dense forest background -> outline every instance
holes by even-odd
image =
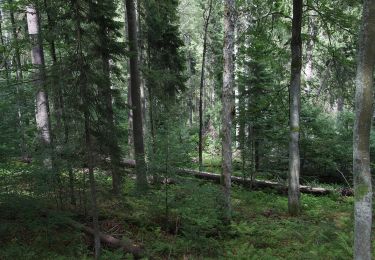
[[[0,259],[85,259],[89,257],[112,259],[147,257],[151,259],[198,259],[202,258],[253,259],[348,259],[353,258],[353,133],[355,122],[355,98],[357,67],[363,1],[351,0],[323,1],[197,0],[69,0],[1,0],[0,8]],[[298,182],[302,193],[297,215],[292,213],[289,200],[289,215],[286,183],[290,180],[290,135],[299,132]],[[300,99],[299,126],[290,126],[293,113],[293,68],[296,56],[293,47],[299,35],[302,50],[299,90]],[[371,169],[375,153],[375,134],[371,132],[369,146]],[[300,32],[295,28],[298,3],[301,9]],[[370,9],[373,1],[364,1]]]

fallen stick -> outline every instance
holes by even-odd
[[[288,187],[282,183],[264,180],[246,178],[235,176],[231,176],[232,182],[247,186],[251,185],[256,188],[268,188],[275,189],[281,192],[286,193],[288,189]],[[220,182],[221,175],[219,174],[212,173],[183,168],[178,168],[174,170],[180,174],[187,174],[192,175],[198,178],[216,181],[216,182]],[[326,195],[330,194],[334,192],[334,190],[319,187],[315,187],[300,185],[300,189],[301,193],[311,194],[316,195]],[[134,168],[135,166],[135,161],[128,159],[124,159],[120,162],[123,167],[127,167]]]
[[[138,245],[136,245],[130,240],[121,240],[109,235],[101,233],[99,233],[99,235],[101,242],[112,248],[117,249],[123,249],[124,252],[129,253],[133,255],[135,259],[140,259],[143,255],[144,257],[144,251],[142,247]],[[87,234],[92,235],[94,235],[94,230],[91,228],[72,220],[72,221],[69,222],[69,225],[77,229],[82,231]]]

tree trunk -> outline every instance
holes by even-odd
[[[26,136],[23,122],[22,103],[23,97],[22,92],[17,83],[16,87],[17,99],[17,109],[18,125],[21,136],[21,152],[23,159],[29,158],[28,157],[27,151]],[[13,10],[11,8],[10,13],[10,18],[12,29],[12,34],[13,40],[15,43],[15,54],[16,72],[16,76],[17,82],[22,82],[23,79],[23,75],[21,61],[20,49],[18,45],[19,44],[18,40],[18,36],[15,19]],[[8,4],[10,5],[12,4],[12,0],[8,0]]]
[[[96,188],[94,172],[94,159],[93,152],[91,123],[89,105],[90,105],[89,92],[87,88],[87,78],[85,68],[85,64],[82,47],[82,36],[81,17],[79,13],[80,7],[77,0],[71,2],[75,3],[74,9],[75,9],[76,30],[77,46],[78,46],[77,51],[78,56],[77,61],[77,66],[80,73],[79,76],[78,81],[80,93],[80,98],[83,105],[82,107],[83,111],[84,122],[85,148],[85,152],[86,160],[88,167],[90,189],[91,209],[91,214],[93,222],[94,245],[95,253],[95,259],[99,259],[101,247],[100,240],[99,224],[98,215],[96,192]]]
[[[127,101],[129,109],[127,114],[128,118],[128,146],[129,148],[128,153],[130,157],[130,158],[134,158],[134,149],[132,149],[133,145],[134,144],[132,130],[133,132],[133,116],[132,112],[131,89],[131,81],[130,77],[129,77],[127,89]],[[126,38],[127,41],[129,38],[128,33],[127,16],[126,12],[124,12],[124,26]],[[127,66],[127,75],[129,75],[130,66],[130,62],[128,59]],[[125,7],[125,0],[124,2],[124,9]]]
[[[133,119],[133,128],[134,150],[135,159],[137,163],[136,171],[137,175],[137,190],[140,191],[147,189],[146,166],[144,148],[143,132],[142,109],[141,101],[140,84],[140,79],[138,59],[138,42],[136,17],[135,6],[134,0],[125,0],[126,2],[127,19],[129,40],[130,64],[131,90],[132,105]]]
[[[301,36],[302,20],[302,0],[293,0],[293,11],[292,32],[291,49],[292,53],[291,72],[291,79],[289,95],[290,101],[290,123],[289,159],[288,194],[288,205],[289,213],[293,216],[299,215],[300,209],[300,195],[299,186],[300,164],[299,143],[300,121],[300,105],[301,79],[302,57],[302,40]]]
[[[311,93],[312,86],[312,82],[314,75],[313,59],[314,51],[315,40],[317,33],[316,19],[315,16],[317,15],[315,11],[308,18],[308,40],[306,46],[306,62],[304,67],[305,81],[305,90],[307,94]]]
[[[373,112],[373,76],[375,60],[375,0],[365,0],[363,8],[363,21],[360,37],[356,82],[355,108],[356,114],[353,136],[353,169],[355,202],[354,209],[355,220],[354,237],[354,259],[367,260],[371,260],[371,241],[372,219],[372,190],[370,160],[370,138],[371,124]]]
[[[204,10],[207,11],[207,17],[205,17],[204,26],[204,32],[203,47],[202,60],[201,73],[200,86],[199,107],[199,169],[202,170],[203,162],[202,151],[203,153],[203,100],[204,96],[203,94],[204,90],[205,74],[205,70],[206,56],[207,48],[208,26],[209,26],[212,9],[212,0],[209,0],[209,3],[208,10]]]
[[[110,58],[109,47],[107,43],[109,39],[106,26],[103,21],[105,18],[100,16],[99,29],[99,33],[98,38],[100,39],[101,51],[101,56],[103,69],[103,73],[104,79],[100,91],[104,99],[105,115],[104,121],[107,126],[106,128],[110,137],[107,144],[108,148],[109,155],[111,159],[112,185],[113,191],[115,195],[119,195],[121,191],[121,183],[122,183],[120,171],[120,163],[121,151],[118,140],[115,121],[114,113],[112,104],[112,100],[110,70],[110,66],[109,62]]]
[[[222,104],[223,108],[222,113],[222,173],[224,204],[224,219],[229,222],[231,218],[231,185],[232,163],[232,121],[233,101],[234,79],[234,53],[235,31],[235,0],[225,0],[224,5],[224,47],[223,51],[224,57],[223,90],[222,95]]]
[[[47,151],[47,155],[44,158],[44,163],[48,168],[52,168],[52,159],[50,155],[52,151],[52,141],[50,120],[49,109],[48,97],[47,93],[45,89],[45,79],[46,81],[45,68],[44,55],[43,51],[42,40],[40,32],[39,16],[36,9],[32,4],[27,7],[27,18],[28,30],[30,38],[32,45],[32,64],[37,68],[37,72],[35,76],[34,84],[35,84],[37,89],[36,98],[36,120],[37,128],[39,133],[39,137],[43,152]]]

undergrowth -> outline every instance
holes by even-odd
[[[232,194],[233,220],[230,226],[223,225],[216,205],[220,189],[218,185],[198,179],[178,178],[175,184],[168,186],[168,197],[166,201],[165,184],[152,188],[147,195],[140,197],[134,192],[134,181],[126,180],[121,198],[115,200],[107,190],[100,190],[99,202],[101,229],[117,237],[126,237],[145,246],[147,258],[152,259],[352,259],[353,219],[352,213],[353,199],[349,197],[341,197],[337,195],[316,197],[311,195],[302,195],[302,213],[297,219],[287,215],[287,197],[269,190],[261,191],[253,191],[234,185]],[[32,194],[10,193],[3,190],[0,196],[0,259],[88,259],[92,258],[91,238],[69,227],[66,223],[71,218],[90,224],[90,219],[78,209],[66,208],[62,210],[54,207],[53,201],[45,202],[46,200]],[[102,259],[127,259],[132,257],[104,247]],[[110,187],[108,178],[100,172],[97,179],[101,183],[100,187]]]

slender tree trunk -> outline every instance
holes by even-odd
[[[40,34],[40,30],[39,17],[37,11],[33,5],[29,5],[27,8],[27,18],[28,30],[30,38],[32,45],[32,64],[36,67],[38,72],[36,73],[34,82],[36,86],[37,90],[36,97],[36,118],[37,128],[39,133],[39,137],[41,144],[43,148],[43,152],[48,151],[48,155],[45,156],[45,163],[48,168],[52,168],[52,158],[50,155],[52,152],[52,140],[50,120],[49,109],[48,96],[45,87],[46,80],[45,67],[43,48],[42,43],[42,39]]]
[[[5,68],[4,72],[7,85],[9,85],[10,81],[9,64],[8,59],[4,53],[4,56],[2,57],[4,60],[4,68]],[[5,35],[3,33],[3,29],[2,25],[3,23],[3,19],[2,14],[3,16],[3,12],[0,8],[0,41],[1,45],[5,47],[6,45],[5,39],[4,41]]]
[[[81,101],[83,105],[84,127],[85,141],[85,146],[86,159],[88,167],[90,189],[91,209],[91,214],[93,222],[94,236],[95,259],[99,259],[101,249],[100,238],[99,225],[97,203],[96,190],[96,186],[94,172],[94,161],[92,140],[90,112],[89,108],[90,102],[89,95],[87,87],[87,77],[85,69],[86,65],[84,60],[84,56],[82,48],[82,36],[81,17],[79,12],[80,8],[77,0],[71,0],[74,4],[76,24],[77,52],[78,57],[77,61],[77,65],[80,73],[78,82],[80,91],[80,95]]]
[[[203,159],[202,155],[203,151],[203,99],[204,97],[203,92],[204,94],[205,70],[206,58],[207,48],[208,26],[209,26],[212,9],[212,0],[209,0],[209,3],[208,10],[204,10],[207,11],[207,15],[205,19],[204,26],[204,32],[203,47],[202,60],[201,73],[200,86],[199,107],[199,169],[202,170],[203,166]]]
[[[375,0],[365,0],[363,7],[363,23],[360,38],[356,82],[355,110],[356,114],[353,136],[353,164],[354,186],[355,199],[354,212],[355,217],[354,240],[354,259],[363,260],[371,260],[371,241],[372,219],[372,188],[370,162],[370,134],[372,122],[373,110],[373,82],[375,58]]]
[[[291,49],[292,53],[291,72],[291,79],[289,95],[290,101],[290,123],[289,159],[288,196],[288,205],[289,213],[293,216],[299,215],[300,209],[300,195],[299,186],[300,164],[299,142],[300,122],[300,107],[301,79],[302,57],[302,40],[301,36],[302,20],[302,0],[293,0],[293,10],[292,33]]]
[[[224,47],[223,51],[224,55],[223,92],[222,90],[222,104],[223,108],[222,113],[222,173],[224,204],[224,215],[225,221],[230,222],[231,216],[231,185],[232,163],[232,116],[233,106],[234,74],[234,53],[235,31],[235,15],[236,13],[234,0],[225,0],[224,5]]]
[[[316,13],[314,11],[312,15],[308,17],[308,40],[306,46],[306,62],[304,67],[305,81],[306,81],[305,86],[305,90],[307,94],[311,93],[312,86],[311,81],[313,80],[314,74],[313,59],[314,51],[315,39],[317,34],[316,17],[315,19]]]
[[[111,137],[108,141],[108,149],[111,162],[112,182],[112,186],[114,194],[119,195],[121,191],[121,183],[122,183],[120,171],[121,150],[119,145],[116,128],[115,121],[114,113],[112,104],[112,100],[110,70],[110,66],[109,62],[110,58],[109,47],[107,43],[107,29],[104,23],[99,21],[99,33],[98,37],[100,40],[103,71],[104,80],[100,90],[102,94],[104,100],[105,112],[105,122],[107,126],[108,134]],[[103,16],[100,20],[104,20]]]
[[[129,107],[128,114],[128,145],[129,149],[128,153],[130,158],[134,159],[134,149],[132,149],[133,145],[134,144],[132,130],[133,132],[133,116],[131,106],[132,108],[131,93],[131,80],[129,76],[127,91],[127,102]],[[126,12],[124,12],[124,26],[126,38],[127,41],[129,38],[128,33],[127,16]],[[128,59],[127,64],[127,72],[129,75],[130,66],[130,62]],[[124,2],[124,9],[125,7],[125,0]]]
[[[140,87],[140,79],[138,59],[138,42],[136,18],[135,5],[134,0],[126,0],[126,5],[128,28],[129,41],[130,61],[131,89],[133,120],[134,155],[137,165],[136,169],[137,177],[137,190],[140,191],[146,190],[148,185],[147,178],[145,156],[144,148],[143,131],[142,109]]]
[[[24,128],[23,119],[23,115],[21,107],[22,102],[23,98],[23,91],[21,91],[17,83],[16,87],[17,99],[17,109],[18,125],[21,136],[21,153],[24,160],[28,157],[27,151],[26,136]],[[13,40],[15,43],[15,54],[16,72],[16,76],[17,82],[22,82],[23,78],[23,74],[22,70],[20,50],[18,44],[19,44],[18,40],[18,36],[15,19],[13,10],[11,9],[9,14],[12,28],[12,34]],[[12,0],[8,0],[8,4],[10,5],[12,4]]]
[[[56,129],[63,129],[63,114],[64,108],[62,90],[60,74],[60,68],[58,68],[58,64],[56,50],[55,42],[53,36],[48,40],[49,46],[49,50],[52,61],[53,66],[52,83],[56,92],[53,96],[54,107],[55,111],[56,123]],[[44,5],[47,17],[49,35],[53,35],[53,29],[55,26],[54,14],[51,14],[51,9],[48,0],[44,0]]]

